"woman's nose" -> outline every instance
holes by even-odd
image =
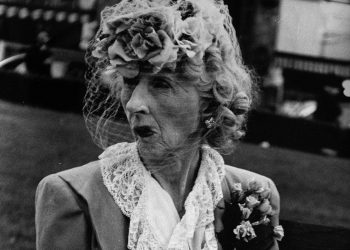
[[[147,114],[149,113],[149,109],[147,103],[147,95],[148,97],[147,87],[146,83],[142,82],[141,82],[136,85],[136,86],[133,91],[130,98],[127,102],[126,106],[126,110],[131,113],[138,113]]]

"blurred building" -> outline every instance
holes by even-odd
[[[340,123],[346,127],[348,122],[342,122],[338,120],[342,112],[341,107],[341,102],[348,102],[348,97],[343,94],[344,90],[342,83],[350,78],[350,1],[346,0],[330,1],[283,0],[281,2],[280,14],[276,44],[274,61],[274,65],[283,69],[285,91],[294,90],[294,99],[312,99],[316,101],[318,105],[314,117],[322,121]]]

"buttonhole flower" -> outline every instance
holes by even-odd
[[[242,221],[233,231],[234,235],[235,234],[237,239],[241,240],[242,239],[246,242],[247,242],[252,239],[256,237],[256,235],[253,227],[249,221]]]

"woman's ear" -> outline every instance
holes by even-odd
[[[220,104],[210,98],[201,98],[200,107],[201,116],[205,119],[204,120],[209,118],[212,117],[216,116],[217,110],[220,105]]]

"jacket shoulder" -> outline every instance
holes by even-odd
[[[81,166],[70,169],[57,173],[58,176],[67,182],[73,187],[78,190],[88,189],[86,188],[91,187],[100,186],[101,183],[102,185],[102,176],[100,168],[100,161],[94,161]]]
[[[228,183],[232,185],[232,184],[237,183],[241,183],[243,187],[247,187],[249,182],[250,181],[254,179],[264,185],[268,185],[273,182],[270,178],[254,172],[239,168],[233,166],[225,165],[225,178]]]
[[[106,191],[108,191],[104,188],[100,166],[99,161],[95,161],[84,165],[49,175],[42,179],[38,186],[39,188],[43,186],[49,186],[55,189],[60,189],[63,185],[69,187],[70,191],[77,194],[85,200],[88,201],[91,199],[96,197],[96,195],[103,194],[107,196]]]

